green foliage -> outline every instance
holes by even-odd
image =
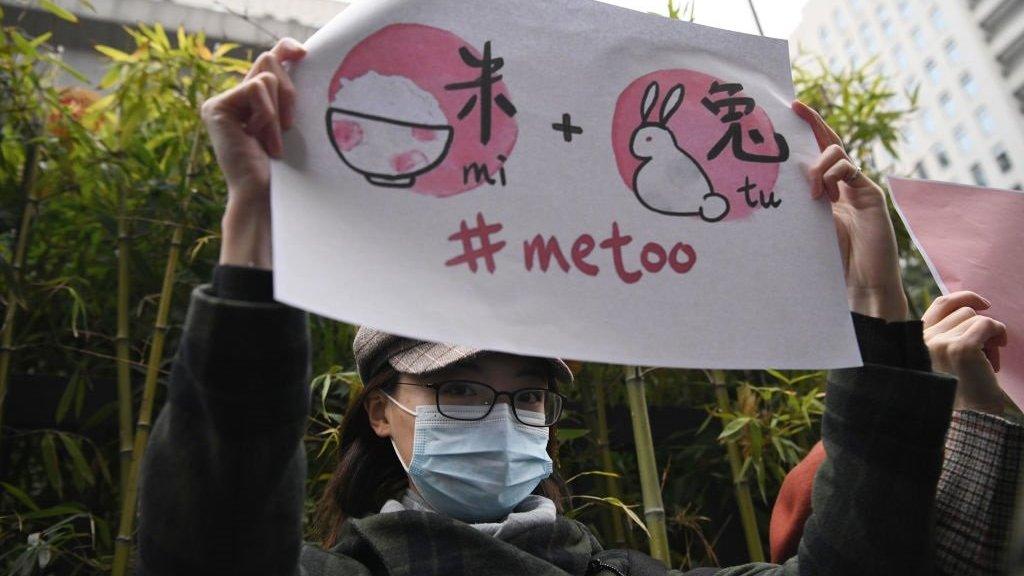
[[[808,448],[820,434],[819,423],[824,410],[823,402],[825,377],[823,372],[800,373],[789,376],[774,370],[769,370],[764,374],[758,374],[763,380],[766,373],[772,380],[768,385],[755,385],[747,381],[739,381],[735,401],[728,411],[716,407],[710,410],[713,417],[720,420],[722,429],[717,439],[721,442],[735,442],[740,445],[742,457],[742,474],[746,477],[753,475],[763,503],[769,505],[769,494],[777,494],[786,473],[805,456]]]
[[[99,50],[111,62],[99,86],[105,96],[88,88],[57,86],[61,71],[84,83],[88,81],[63,63],[48,34],[32,38],[5,17],[0,34],[0,86],[5,96],[0,107],[0,198],[3,241],[0,247],[6,307],[15,306],[11,379],[24,396],[25,375],[44,374],[64,379],[67,386],[54,406],[51,426],[40,429],[3,428],[1,455],[5,489],[0,498],[0,552],[5,573],[107,573],[113,546],[109,527],[117,523],[117,503],[122,487],[111,475],[109,462],[117,462],[117,443],[108,433],[118,406],[112,401],[83,413],[87,398],[113,386],[115,360],[118,208],[127,215],[131,279],[130,372],[139,377],[153,333],[152,329],[171,225],[184,222],[189,259],[178,270],[170,323],[173,332],[182,323],[190,289],[207,278],[216,254],[206,246],[218,230],[226,192],[197,113],[202,100],[235,84],[249,63],[226,55],[234,46],[207,47],[203,36],[179,32],[172,40],[159,25],[126,29],[135,48],[129,53],[102,46]],[[30,195],[39,200],[20,276],[12,271],[14,241]],[[196,135],[202,138],[189,189],[180,187],[188,169],[188,154]],[[39,6],[71,22],[75,16],[54,4],[42,1]],[[33,166],[39,176],[25,189],[25,176]],[[186,196],[192,199],[188,213],[180,211]],[[172,349],[161,369],[165,376]]]

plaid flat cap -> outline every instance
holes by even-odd
[[[360,327],[355,336],[353,343],[353,349],[359,376],[365,383],[385,365],[389,363],[396,371],[418,375],[427,374],[447,367],[488,351],[464,346],[423,341],[394,335],[368,327]],[[572,372],[563,360],[555,358],[544,358],[550,365],[557,380],[570,384],[573,380]]]

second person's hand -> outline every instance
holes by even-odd
[[[997,382],[996,373],[1000,368],[1000,348],[1007,343],[1006,325],[990,317],[979,315],[978,311],[988,309],[991,305],[986,299],[973,292],[961,291],[937,298],[923,315],[924,336],[935,370],[948,373],[957,377],[958,381],[955,408],[959,410],[971,410],[1001,415],[1006,398]]]

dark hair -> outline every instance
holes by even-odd
[[[342,423],[338,452],[339,460],[318,504],[315,523],[323,548],[331,548],[337,543],[343,523],[350,518],[359,518],[378,512],[387,500],[400,498],[408,487],[408,477],[395,452],[390,439],[378,437],[371,426],[365,404],[370,394],[378,390],[391,394],[397,385],[398,373],[389,366],[371,378],[354,404],[353,413],[346,414]],[[550,428],[547,451],[555,464],[553,474],[539,484],[534,493],[545,496],[553,501],[559,514],[563,511],[562,502],[568,495],[567,488],[558,471],[556,427]]]

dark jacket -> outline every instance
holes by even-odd
[[[358,576],[371,575],[573,576],[630,574],[637,576],[680,574],[637,551],[605,551],[584,525],[566,518],[507,543],[439,514],[409,511],[348,520],[338,544],[329,551],[301,542],[306,464],[302,441],[309,405],[309,340],[306,314],[272,300],[271,273],[232,267],[218,267],[213,283],[195,289],[172,372],[168,400],[156,423],[143,466],[139,534],[139,573],[147,575],[217,574]],[[930,520],[956,381],[931,373],[919,322],[894,323],[854,316],[865,367],[831,372],[822,431],[828,455],[817,475],[813,497],[814,514],[808,519],[797,557],[782,566],[759,564],[699,572],[721,576],[762,575],[930,574],[932,551]]]

